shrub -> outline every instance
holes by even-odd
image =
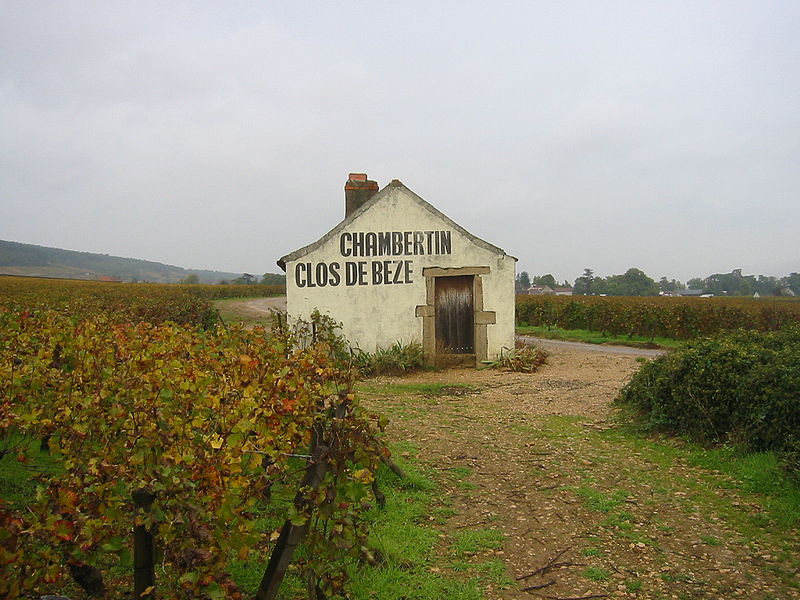
[[[353,356],[354,364],[364,376],[368,376],[385,374],[397,375],[420,369],[424,366],[424,353],[421,344],[413,342],[408,344],[404,344],[398,341],[388,348],[378,348],[374,354],[354,349]]]
[[[777,451],[796,463],[800,452],[800,327],[795,326],[776,332],[765,333],[742,331],[703,339],[643,365],[621,391],[617,401],[631,405],[641,412],[646,425],[652,429],[668,429],[685,434],[698,441],[716,443],[731,443],[752,451],[770,450]]]
[[[517,342],[514,351],[505,353],[496,361],[491,361],[484,363],[491,368],[505,369],[510,371],[532,373],[538,370],[541,365],[545,364],[546,360],[549,355],[546,351],[534,345]]]
[[[350,346],[349,342],[341,333],[341,323],[315,309],[308,320],[299,319],[292,324],[291,334],[301,347],[307,347],[323,342],[330,351],[331,356],[340,368],[353,368],[362,376],[386,375],[398,375],[422,368],[424,364],[424,352],[421,344],[416,342],[405,344],[398,341],[388,348],[378,348],[373,354]],[[287,325],[279,318],[276,327],[280,333]]]

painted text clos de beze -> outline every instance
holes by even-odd
[[[295,264],[294,277],[298,288],[311,287],[339,286],[408,284],[413,282],[413,260],[400,258],[392,258],[381,260],[353,260],[322,262],[303,262]],[[339,235],[339,248],[341,256],[345,258],[376,257],[398,257],[428,255],[451,255],[451,230],[433,231],[346,232]]]

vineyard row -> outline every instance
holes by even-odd
[[[525,325],[589,330],[605,334],[686,339],[715,334],[725,330],[746,329],[766,331],[778,330],[788,324],[800,322],[800,301],[792,299],[783,300],[739,298],[671,298],[568,296],[535,296],[519,295],[516,302],[516,317],[518,325]]]

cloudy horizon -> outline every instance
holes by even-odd
[[[276,259],[319,238],[343,218],[346,174],[364,171],[382,187],[396,178],[466,229],[519,259],[517,270],[572,281],[588,267],[603,277],[637,267],[652,277],[682,280],[740,269],[746,274],[784,276],[799,271],[800,175],[800,4],[793,2],[595,2],[405,3],[401,6],[344,3],[76,2],[0,2],[0,210],[0,239],[156,261],[191,268],[254,273],[277,272]]]

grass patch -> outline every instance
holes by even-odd
[[[635,528],[633,527],[634,515],[627,511],[617,511],[609,514],[609,516],[601,522],[602,526],[618,531],[622,537],[636,541],[642,541],[641,536],[632,530]]]
[[[656,436],[645,436],[636,425],[623,424],[596,435],[616,444],[623,444],[656,465],[666,468],[684,465],[704,470],[697,477],[684,481],[684,485],[694,492],[693,500],[722,511],[725,516],[751,535],[756,534],[752,527],[761,528],[770,525],[785,529],[800,526],[800,482],[794,479],[782,468],[780,459],[775,453],[767,452],[748,453],[726,446],[709,449],[681,439]],[[744,500],[757,502],[761,507],[759,513],[753,516],[734,507],[718,493],[720,489],[730,490],[741,495]],[[648,472],[649,485],[666,493],[674,491],[676,480],[657,476],[656,472]]]
[[[457,488],[467,491],[477,489],[478,485],[465,480],[473,473],[472,469],[465,467],[452,467],[447,470],[455,480]]]
[[[539,420],[538,427],[534,426],[535,434],[539,437],[550,439],[560,439],[567,438],[571,439],[582,434],[583,430],[581,423],[586,420],[585,417],[569,415],[550,415]]]
[[[452,396],[461,396],[480,393],[480,388],[467,384],[416,383],[402,384],[404,383],[379,383],[367,381],[359,384],[357,389],[365,393],[391,395],[415,395],[431,397]]]
[[[456,515],[458,511],[448,506],[445,506],[436,508],[432,511],[432,515],[437,524],[444,525],[448,520],[448,519]]]
[[[710,546],[721,546],[723,542],[714,536],[710,535],[701,535],[700,538],[703,543]]]
[[[610,493],[600,491],[589,487],[582,486],[574,489],[576,493],[583,501],[585,506],[590,509],[598,512],[607,513],[611,512],[622,505],[628,495],[627,491],[621,490],[615,490]]]
[[[641,580],[630,580],[625,582],[625,587],[627,592],[632,593],[638,593],[642,588],[643,584]]]
[[[691,464],[723,473],[734,479],[736,488],[760,498],[765,514],[769,521],[782,527],[800,527],[800,482],[788,476],[776,454],[771,452],[741,453],[729,448],[711,450],[693,449],[686,460]]]
[[[0,499],[4,500],[13,508],[22,508],[34,499],[36,487],[35,477],[40,474],[45,475],[53,475],[61,472],[61,466],[52,458],[48,452],[41,450],[39,440],[11,433],[0,440]],[[25,451],[26,461],[21,463],[17,458],[18,451]]]
[[[592,581],[601,582],[607,581],[610,577],[610,573],[608,570],[598,567],[588,567],[583,573],[586,578]]]
[[[615,335],[602,335],[598,332],[593,332],[588,330],[549,328],[541,326],[518,325],[515,330],[518,335],[528,335],[547,339],[551,339],[580,342],[594,344],[610,344],[644,348],[664,348],[668,349],[682,347],[685,342],[668,338],[656,337],[652,339],[641,336]]]
[[[430,480],[418,473],[406,480],[391,480],[388,472],[379,472],[379,479],[387,499],[385,509],[374,508],[368,513],[367,518],[371,528],[369,545],[385,563],[401,565],[425,564],[438,538],[437,532],[423,524],[429,514],[428,505],[433,501],[432,492],[435,488]]]
[[[514,585],[513,579],[508,575],[506,566],[504,562],[498,559],[495,559],[476,563],[460,561],[451,562],[449,566],[454,571],[466,573],[474,577],[479,581],[484,584],[490,583],[502,589],[509,588]]]
[[[363,572],[354,580],[351,589],[352,598],[359,600],[438,600],[444,598],[455,598],[466,600],[483,600],[483,594],[477,584],[477,580],[462,581],[445,577],[426,568],[393,564]]]
[[[437,566],[435,547],[439,539],[438,531],[427,526],[430,514],[442,522],[454,513],[453,509],[438,502],[436,484],[419,470],[416,464],[402,464],[409,477],[401,480],[383,466],[378,473],[378,482],[387,499],[385,509],[374,508],[367,515],[371,530],[369,546],[380,560],[378,565],[358,565],[351,570],[353,599],[426,600],[448,597],[482,600],[483,596],[476,579],[462,580],[446,576],[442,572],[448,565],[442,558]]]
[[[459,479],[464,479],[472,474],[472,469],[468,467],[452,467],[447,470]]]
[[[492,550],[501,549],[503,544],[504,536],[499,530],[491,529],[479,529],[481,530],[466,531],[459,533],[455,538],[450,548],[452,552],[459,556],[464,556]]]
[[[707,449],[679,438],[645,435],[637,425],[625,423],[605,431],[590,433],[594,444],[610,443],[617,452],[635,454],[658,468],[628,471],[628,475],[634,482],[647,485],[654,493],[649,502],[673,502],[688,512],[699,511],[706,515],[715,515],[741,536],[741,543],[761,547],[770,547],[775,554],[790,565],[789,573],[775,564],[767,567],[787,585],[800,589],[800,583],[790,571],[800,569],[800,556],[796,552],[796,532],[800,522],[800,483],[793,479],[782,469],[779,458],[774,453],[745,453],[729,447]],[[636,537],[633,524],[625,519],[625,511],[615,511],[603,522],[624,537]],[[700,540],[709,546],[722,545],[723,541],[705,534]],[[662,524],[658,529],[665,532],[675,530],[671,525]],[[675,473],[675,469],[686,472],[680,479]],[[653,543],[647,539],[641,539],[646,543]]]

